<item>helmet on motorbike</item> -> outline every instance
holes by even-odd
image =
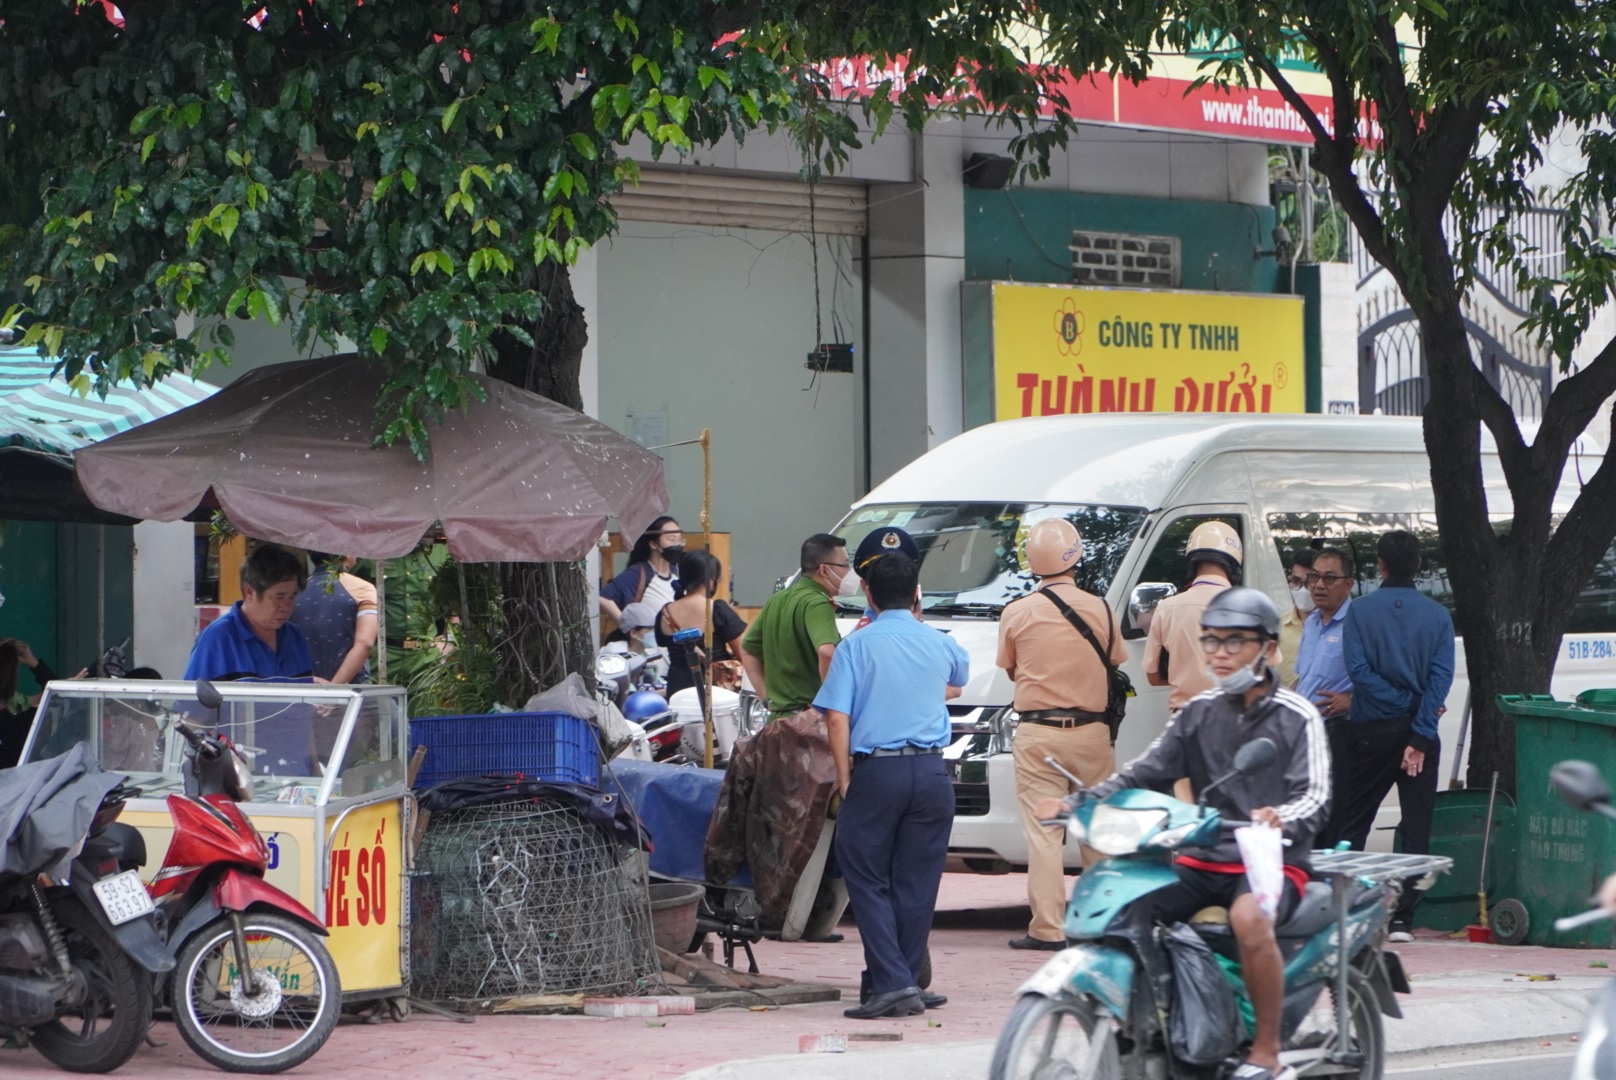
[[[626,719],[643,725],[646,721],[658,718],[671,712],[668,702],[657,692],[650,690],[641,690],[629,695],[625,700],[621,711]]]
[[[1243,559],[1243,545],[1237,532],[1225,522],[1215,520],[1206,522],[1196,527],[1190,535],[1185,548],[1185,556],[1192,565],[1202,562],[1214,562],[1220,564],[1232,575],[1239,572]]]
[[[1280,630],[1280,615],[1273,601],[1263,592],[1253,588],[1237,586],[1219,590],[1202,613],[1200,624],[1205,629],[1242,629],[1258,631],[1270,638],[1277,638]]]
[[[1035,575],[1041,577],[1060,574],[1072,569],[1083,557],[1083,544],[1079,532],[1071,522],[1060,518],[1051,518],[1037,522],[1030,530],[1025,544],[1028,569]]]

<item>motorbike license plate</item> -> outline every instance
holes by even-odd
[[[113,925],[120,925],[154,911],[154,905],[146,888],[136,871],[130,870],[94,883],[93,889],[103,910]]]

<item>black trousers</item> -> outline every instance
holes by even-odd
[[[1363,850],[1380,805],[1395,784],[1398,791],[1401,813],[1402,850],[1406,853],[1429,854],[1434,804],[1440,768],[1440,742],[1436,743],[1426,755],[1420,774],[1411,778],[1401,767],[1411,728],[1407,726],[1342,722],[1329,725],[1328,731],[1332,757],[1333,791],[1331,828],[1325,847],[1345,839],[1354,850]],[[1412,887],[1412,878],[1405,885],[1393,915],[1393,923],[1410,924],[1418,894]]]
[[[953,786],[942,756],[935,754],[903,757],[872,757],[856,764],[836,823],[835,852],[861,936],[872,994],[882,994],[916,985],[924,961],[955,810]]]

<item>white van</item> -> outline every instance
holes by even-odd
[[[1244,583],[1266,591],[1282,609],[1291,602],[1281,555],[1318,539],[1354,552],[1361,581],[1354,595],[1375,587],[1375,539],[1390,528],[1407,528],[1421,537],[1426,553],[1418,587],[1451,608],[1450,588],[1441,555],[1421,424],[1415,418],[1144,414],[1031,417],[971,429],[913,462],[856,504],[835,531],[854,548],[868,531],[887,524],[912,532],[922,552],[921,578],[926,621],[950,633],[971,655],[972,677],[962,696],[950,704],[956,739],[947,753],[955,770],[957,810],[951,841],[950,869],[993,873],[1025,868],[1026,848],[1014,789],[1012,683],[995,664],[999,611],[1035,585],[1020,563],[1021,542],[1032,522],[1055,515],[1075,523],[1086,543],[1078,584],[1110,600],[1130,648],[1126,669],[1137,691],[1116,745],[1120,763],[1143,752],[1167,722],[1167,689],[1150,686],[1140,665],[1148,614],[1155,601],[1188,583],[1183,547],[1192,528],[1212,518],[1237,527],[1245,546]],[[1616,683],[1616,556],[1607,556],[1582,597],[1556,667],[1553,691],[1562,696]],[[1462,641],[1444,723],[1440,786],[1448,784],[1468,688]],[[1584,455],[1569,462],[1556,507],[1563,513],[1602,458]],[[1507,517],[1511,503],[1495,456],[1485,466],[1494,517]],[[1077,846],[1068,842],[1066,864],[1079,866]],[[847,632],[857,614],[843,601]],[[1074,636],[1074,652],[1089,647]]]

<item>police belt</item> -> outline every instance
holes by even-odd
[[[885,748],[878,748],[868,752],[860,752],[853,754],[852,759],[855,764],[871,758],[922,756],[929,755],[940,755],[943,751],[944,747],[926,747],[911,745],[906,745],[901,747]]]
[[[1106,723],[1106,716],[1102,713],[1092,712],[1075,709],[1051,709],[1026,711],[1019,714],[1020,722],[1062,729],[1068,729],[1096,723]]]

